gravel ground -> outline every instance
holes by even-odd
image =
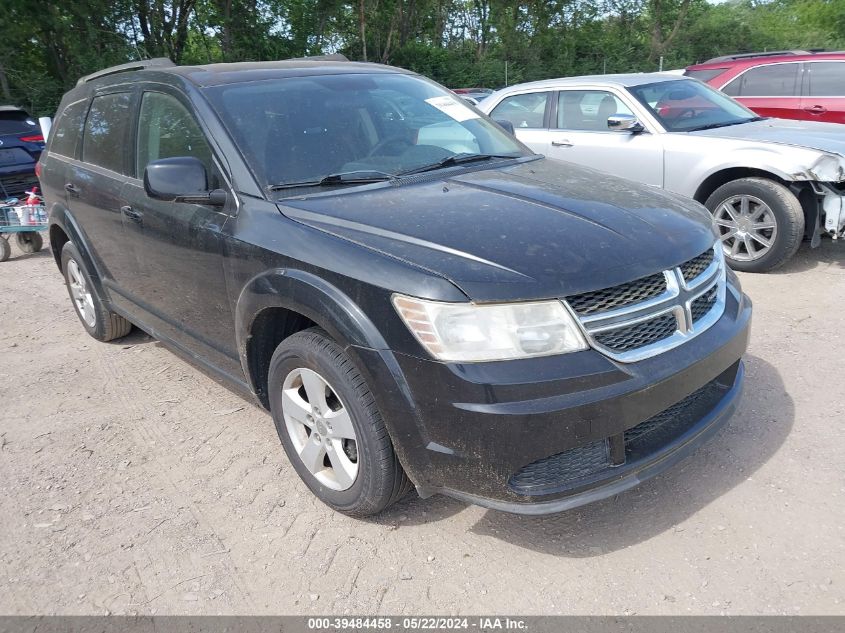
[[[286,461],[269,416],[138,331],[116,344],[100,344],[87,336],[78,322],[49,253],[15,257],[0,266],[0,614],[309,614],[313,613],[586,614],[845,614],[845,440],[842,390],[845,319],[845,246],[825,242],[820,250],[805,249],[777,274],[742,276],[743,285],[756,304],[745,397],[732,423],[709,444],[679,466],[630,492],[574,511],[541,518],[519,517],[465,505],[442,497],[420,500],[413,495],[372,521],[353,520],[332,512],[312,497]]]

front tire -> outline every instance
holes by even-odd
[[[100,341],[105,342],[126,336],[132,330],[132,324],[124,318],[110,311],[100,296],[84,264],[79,252],[72,243],[68,241],[62,249],[62,269],[71,301],[82,325],[91,336]]]
[[[732,269],[748,272],[767,272],[780,266],[792,257],[800,246],[804,234],[805,216],[799,200],[788,188],[777,182],[763,178],[742,178],[724,184],[711,194],[705,204],[713,216],[713,222],[720,235],[727,262]]]
[[[287,456],[302,480],[319,499],[337,511],[351,516],[362,517],[376,514],[404,496],[412,487],[399,462],[383,420],[365,380],[341,347],[319,328],[312,328],[289,336],[276,349],[269,365],[268,392],[273,420]]]

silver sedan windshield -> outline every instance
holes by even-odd
[[[685,132],[733,125],[760,119],[754,113],[727,96],[699,82],[691,80],[666,81],[629,87],[628,91],[654,115],[668,132]]]

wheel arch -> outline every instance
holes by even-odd
[[[754,177],[772,180],[787,187],[793,184],[774,172],[763,169],[744,167],[731,167],[718,170],[707,176],[697,188],[693,197],[699,203],[704,204],[709,197],[721,186],[737,179]]]
[[[50,223],[48,231],[51,251],[58,267],[62,271],[61,253],[64,246],[67,242],[72,242],[76,247],[97,289],[104,298],[108,296],[103,290],[100,272],[91,255],[88,243],[78,224],[71,214],[63,207],[56,205],[50,210]]]
[[[344,348],[354,345],[375,349],[387,349],[387,345],[377,328],[349,296],[319,276],[298,269],[275,269],[256,276],[247,283],[239,295],[236,308],[236,338],[241,364],[249,385],[264,407],[270,407],[267,395],[267,375],[270,359],[278,344],[290,335],[313,326],[319,326]]]

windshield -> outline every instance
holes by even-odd
[[[457,165],[472,157],[493,161],[499,158],[529,155],[530,151],[452,93],[427,80],[414,76],[395,73],[295,77],[276,80],[239,83],[208,88],[206,92],[259,180],[268,188],[313,182],[314,186],[391,178],[404,172]],[[447,161],[452,155],[463,159]],[[325,179],[336,174],[344,178]]]
[[[729,97],[697,81],[691,80],[676,80],[641,85],[627,88],[629,92],[652,112],[667,131],[674,132],[684,132],[738,124],[761,119],[752,112]]]

